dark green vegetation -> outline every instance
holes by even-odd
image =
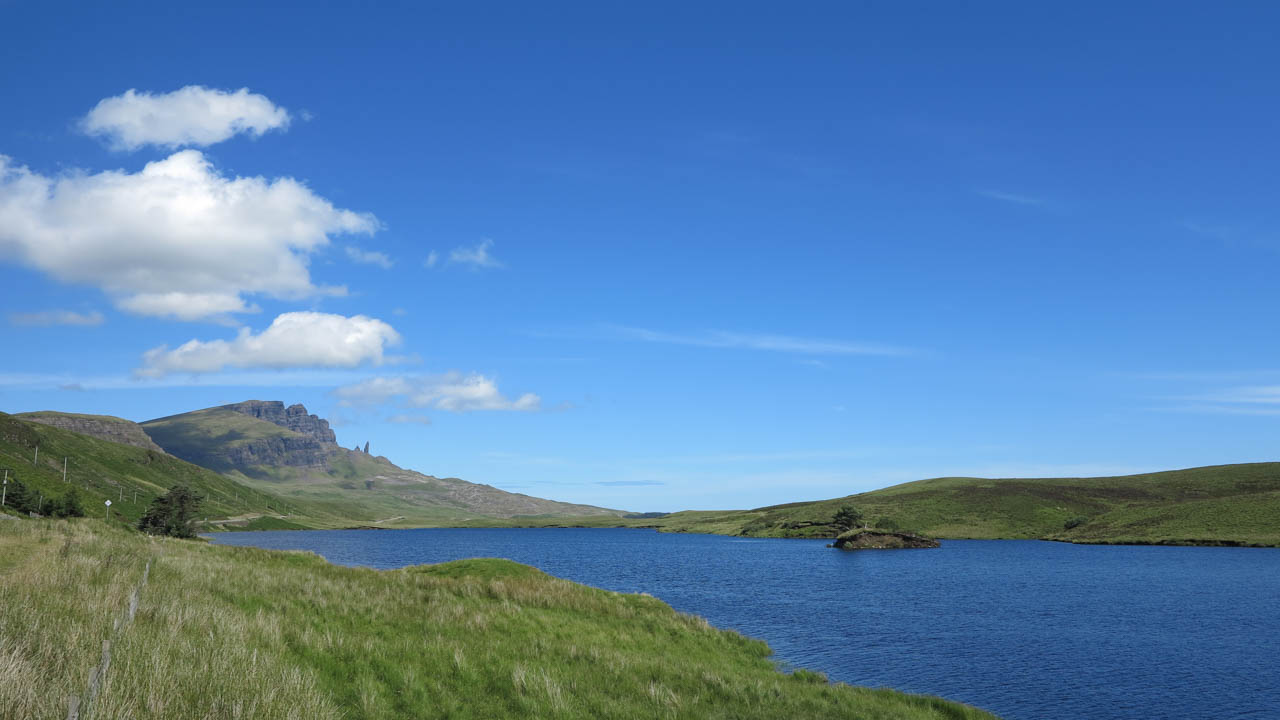
[[[872,530],[857,528],[840,532],[832,546],[841,549],[851,550],[870,549],[913,549],[936,548],[940,547],[940,543],[934,539],[911,534],[902,533],[885,530]]]
[[[384,457],[340,447],[326,422],[297,405],[286,408],[279,402],[250,401],[142,422],[145,432],[169,453],[225,474],[242,483],[309,507],[314,514],[343,518],[345,525],[396,527],[453,525],[478,518],[593,516],[616,517],[620,512],[592,506],[559,502],[501,490],[455,478],[439,478],[400,468]]]
[[[842,505],[856,505],[879,529],[908,531],[936,537],[962,539],[1048,539],[1090,543],[1142,544],[1146,543],[1280,546],[1280,462],[1216,466],[1119,477],[1040,479],[942,478],[918,481],[837,499],[787,504],[742,511],[675,513],[660,519],[632,523],[667,531],[779,537],[834,537],[837,533],[834,517]]]
[[[98,521],[0,520],[0,607],[18,611],[0,613],[0,717],[66,718],[70,697],[81,699],[81,717],[104,719],[209,718],[303,719],[358,718],[858,718],[868,720],[967,720],[993,717],[978,710],[935,698],[829,684],[822,675],[802,670],[788,676],[775,670],[765,644],[678,613],[654,597],[613,593],[570,583],[504,560],[473,560],[387,572],[334,566],[311,554],[273,552],[146,536]],[[103,641],[110,641],[111,656],[95,699],[87,700],[90,673],[101,662]]]
[[[195,519],[203,499],[189,488],[183,485],[177,485],[161,496],[155,499],[139,521],[137,528],[148,534],[190,539],[196,537]]]

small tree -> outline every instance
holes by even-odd
[[[138,528],[147,534],[164,535],[183,538],[195,538],[194,520],[203,498],[185,485],[175,485],[164,495],[155,499],[139,521]]]
[[[59,500],[54,500],[51,504],[51,514],[60,517],[84,517],[84,512],[83,507],[78,493],[73,487]]]
[[[863,523],[864,517],[861,511],[850,505],[843,505],[837,511],[831,523],[843,532],[859,526]]]

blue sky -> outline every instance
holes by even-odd
[[[1272,4],[1079,4],[1054,10],[1022,3],[926,4],[587,3],[200,7],[0,2],[0,156],[0,281],[7,341],[0,373],[0,409],[107,413],[140,420],[252,398],[300,402],[333,421],[342,444],[365,443],[404,466],[546,497],[639,510],[740,507],[836,496],[934,475],[1083,475],[1278,459],[1280,361],[1276,358],[1279,54],[1271,34],[1280,13]]]

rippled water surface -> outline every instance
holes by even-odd
[[[825,548],[822,541],[751,539],[614,529],[426,529],[385,531],[302,531],[227,533],[214,536],[215,543],[315,551],[334,563],[388,568],[474,557],[502,557],[533,565],[553,575],[616,591],[649,592],[680,610],[704,616],[715,625],[767,640],[781,662],[826,672],[833,680],[937,695],[974,704],[1012,720],[1051,718],[1280,718],[1280,549],[1079,546],[1031,541],[946,541],[940,550],[844,552]]]

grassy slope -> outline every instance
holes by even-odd
[[[823,537],[835,535],[827,523],[842,504],[851,504],[862,510],[874,526],[887,517],[899,527],[943,538],[1047,538],[1080,542],[1280,545],[1280,463],[1259,463],[1207,467],[1120,477],[1047,479],[1006,479],[942,478],[913,482],[843,498],[775,506],[746,511],[676,513],[658,520],[631,522],[670,531],[786,537]],[[1067,520],[1079,517],[1087,520],[1069,531],[1063,528]]]
[[[270,438],[291,438],[300,440],[306,437],[301,434],[242,413],[220,407],[215,407],[147,421],[141,424],[146,433],[159,445],[172,453],[204,467],[223,472],[233,469],[218,451],[230,447],[235,447]]]
[[[890,720],[990,718],[986,713],[933,698],[827,684],[813,673],[780,674],[772,667],[765,644],[708,626],[648,596],[611,593],[552,578],[530,568],[501,560],[474,560],[386,572],[331,566],[314,555],[211,546],[196,542],[145,538],[97,521],[0,521],[0,547],[13,563],[0,572],[0,607],[22,610],[0,614],[0,718],[63,718],[68,696],[83,693],[104,641],[112,641],[112,659],[91,717],[105,718],[644,718],[854,718]],[[149,582],[138,591],[137,614],[130,622],[126,609],[149,561]]]
[[[413,527],[455,525],[477,517],[504,517],[515,513],[523,496],[453,478],[435,478],[397,467],[387,459],[335,447],[326,458],[327,467],[293,467],[262,465],[235,469],[225,460],[224,449],[266,439],[302,439],[298,433],[232,410],[216,407],[148,421],[141,425],[158,444],[174,454],[226,474],[247,485],[293,500],[328,515],[342,517],[345,525],[378,525],[384,527]],[[558,515],[595,514],[614,515],[613,510],[534,499],[541,508]]]
[[[276,496],[246,487],[224,476],[165,454],[104,440],[38,423],[28,422],[0,413],[0,468],[9,469],[9,475],[46,497],[60,496],[74,487],[80,495],[87,514],[102,517],[105,511],[104,500],[111,499],[111,517],[134,523],[155,498],[177,483],[185,483],[206,497],[201,513],[210,518],[265,514],[308,514],[310,510]],[[68,457],[66,484],[62,480],[63,457]],[[33,464],[37,444],[40,448],[38,462]]]

